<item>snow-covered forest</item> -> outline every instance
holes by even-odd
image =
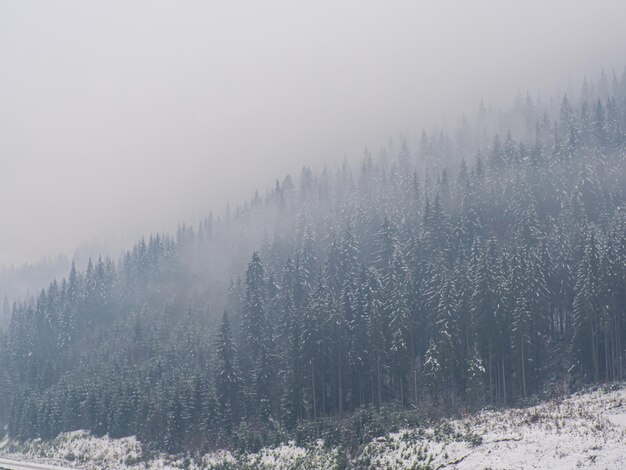
[[[299,176],[279,178],[270,190],[223,214],[211,215],[198,226],[181,225],[176,235],[156,234],[139,241],[119,259],[95,258],[85,266],[73,265],[66,278],[54,281],[34,299],[13,304],[9,325],[0,335],[0,420],[14,439],[52,438],[65,431],[87,430],[98,436],[134,436],[153,449],[168,452],[241,448],[251,450],[293,439],[347,439],[343,423],[363,412],[408,426],[413,413],[520,404],[590,384],[623,380],[626,373],[626,74],[602,74],[597,80],[584,82],[577,96],[562,96],[546,103],[529,96],[518,98],[508,111],[480,106],[477,113],[453,126],[424,132],[417,138],[394,138],[379,150],[365,150],[362,160],[317,172],[305,167]]]

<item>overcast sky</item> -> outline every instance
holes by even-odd
[[[130,241],[143,233],[174,228],[179,220],[195,221],[211,209],[220,212],[228,200],[234,205],[288,172],[298,174],[302,164],[316,164],[360,156],[365,146],[376,147],[398,132],[414,132],[437,120],[474,109],[480,99],[509,105],[518,91],[549,91],[571,79],[577,82],[585,71],[596,76],[602,68],[623,67],[626,54],[626,4],[623,0],[495,1],[249,1],[50,1],[0,0],[0,264],[19,263],[58,253],[72,254],[79,242],[95,239]]]

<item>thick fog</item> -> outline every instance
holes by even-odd
[[[621,72],[626,54],[626,4],[621,0],[600,0],[592,2],[542,1],[247,2],[133,1],[4,1],[0,10],[0,264],[20,263],[59,253],[71,254],[84,241],[97,240],[113,251],[144,233],[174,229],[179,221],[194,221],[212,211],[221,212],[228,202],[234,205],[288,172],[298,174],[302,164],[320,165],[361,155],[365,145],[374,148],[399,133],[414,133],[437,122],[454,122],[460,113],[474,110],[480,100],[508,105],[519,91],[552,95],[555,85],[570,82],[577,88],[584,73],[596,76],[601,68]]]

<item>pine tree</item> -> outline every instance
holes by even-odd
[[[516,298],[513,314],[513,347],[518,355],[517,363],[519,364],[519,369],[521,380],[522,394],[525,399],[528,394],[528,377],[530,365],[529,365],[532,360],[532,346],[531,342],[532,326],[532,313],[529,308],[524,294]]]
[[[484,402],[485,388],[485,369],[481,357],[476,349],[468,362],[467,369],[467,385],[465,391],[466,400],[472,407],[478,407]]]
[[[217,374],[216,383],[217,401],[220,407],[219,412],[220,419],[227,436],[232,432],[232,425],[236,423],[241,415],[242,410],[240,404],[243,381],[237,365],[237,350],[232,335],[228,315],[225,311],[216,341],[216,352],[217,362],[216,366]]]
[[[496,294],[501,283],[497,261],[496,242],[492,239],[482,246],[475,245],[472,260],[472,294],[470,303],[473,321],[473,328],[476,333],[476,342],[482,357],[486,358],[489,382],[490,400],[493,400],[494,374],[498,363],[494,364],[496,323],[499,301]]]
[[[437,377],[440,382],[434,387],[442,391],[443,397],[454,397],[455,393],[455,389],[454,379],[456,375],[457,367],[457,355],[459,350],[460,344],[458,325],[458,305],[455,290],[449,276],[445,276],[439,291],[434,333],[434,343],[437,352],[431,351],[439,366]]]
[[[431,340],[428,348],[425,354],[424,369],[424,375],[429,392],[433,400],[437,401],[439,394],[441,385],[443,381],[443,374],[441,365],[439,361],[439,357],[440,355],[435,342]]]
[[[598,303],[599,257],[595,236],[591,234],[586,244],[584,254],[578,268],[573,309],[573,325],[574,331],[572,339],[572,352],[574,360],[574,369],[583,381],[599,381],[600,377],[598,316],[602,309]]]
[[[389,323],[385,314],[385,310],[382,298],[382,287],[378,273],[375,268],[370,267],[367,272],[367,276],[364,295],[364,308],[366,317],[368,324],[368,335],[370,339],[371,351],[371,400],[378,406],[382,405],[383,395],[383,385],[385,382],[385,373],[387,361],[387,346],[390,342]]]
[[[245,294],[243,308],[241,332],[240,355],[241,368],[244,384],[245,401],[247,406],[246,413],[249,417],[257,414],[256,402],[265,397],[256,397],[255,385],[256,381],[255,374],[259,369],[259,363],[262,353],[267,355],[265,342],[267,333],[266,308],[266,287],[265,272],[258,254],[254,252],[246,273]]]
[[[402,406],[405,404],[406,382],[409,363],[409,349],[408,345],[409,329],[409,316],[407,282],[407,270],[401,252],[397,248],[393,255],[390,275],[385,289],[387,294],[385,299],[390,331],[390,343],[389,347],[390,361],[392,368],[392,374],[393,385]]]
[[[286,342],[284,362],[284,369],[285,373],[284,382],[284,390],[281,402],[282,419],[285,425],[290,429],[294,427],[298,421],[302,419],[302,410],[303,406],[301,378],[303,374],[302,365],[301,324],[301,319],[297,316],[295,308],[290,294],[288,292],[283,301],[283,315],[286,334]]]
[[[361,268],[357,287],[355,286],[356,292],[353,293],[353,313],[349,327],[350,337],[349,362],[352,375],[352,384],[355,406],[363,405],[366,401],[369,390],[367,382],[371,368],[371,346],[370,333],[367,315],[367,303],[366,299],[367,293],[367,272],[364,264]]]

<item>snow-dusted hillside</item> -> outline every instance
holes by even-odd
[[[611,391],[598,391],[577,395],[527,408],[484,412],[459,420],[447,421],[437,428],[405,430],[377,440],[368,444],[355,463],[360,468],[420,468],[429,464],[431,468],[550,469],[590,468],[613,469],[626,468],[626,390],[622,389]]]
[[[373,440],[348,462],[348,468],[447,468],[472,469],[479,468],[502,469],[532,468],[536,469],[583,468],[613,469],[626,468],[626,388],[622,386],[609,390],[600,390],[578,394],[527,408],[480,412],[462,419],[446,420],[431,428],[408,429]],[[337,468],[341,459],[338,449],[326,449],[321,441],[307,449],[290,443],[254,454],[238,455],[228,452],[207,454],[198,459],[158,456],[141,463],[143,452],[140,444],[133,438],[114,440],[94,437],[84,432],[74,432],[62,435],[50,442],[32,441],[25,444],[2,441],[0,453],[28,461],[51,462],[64,466],[89,469],[198,469],[237,468],[286,469]]]

